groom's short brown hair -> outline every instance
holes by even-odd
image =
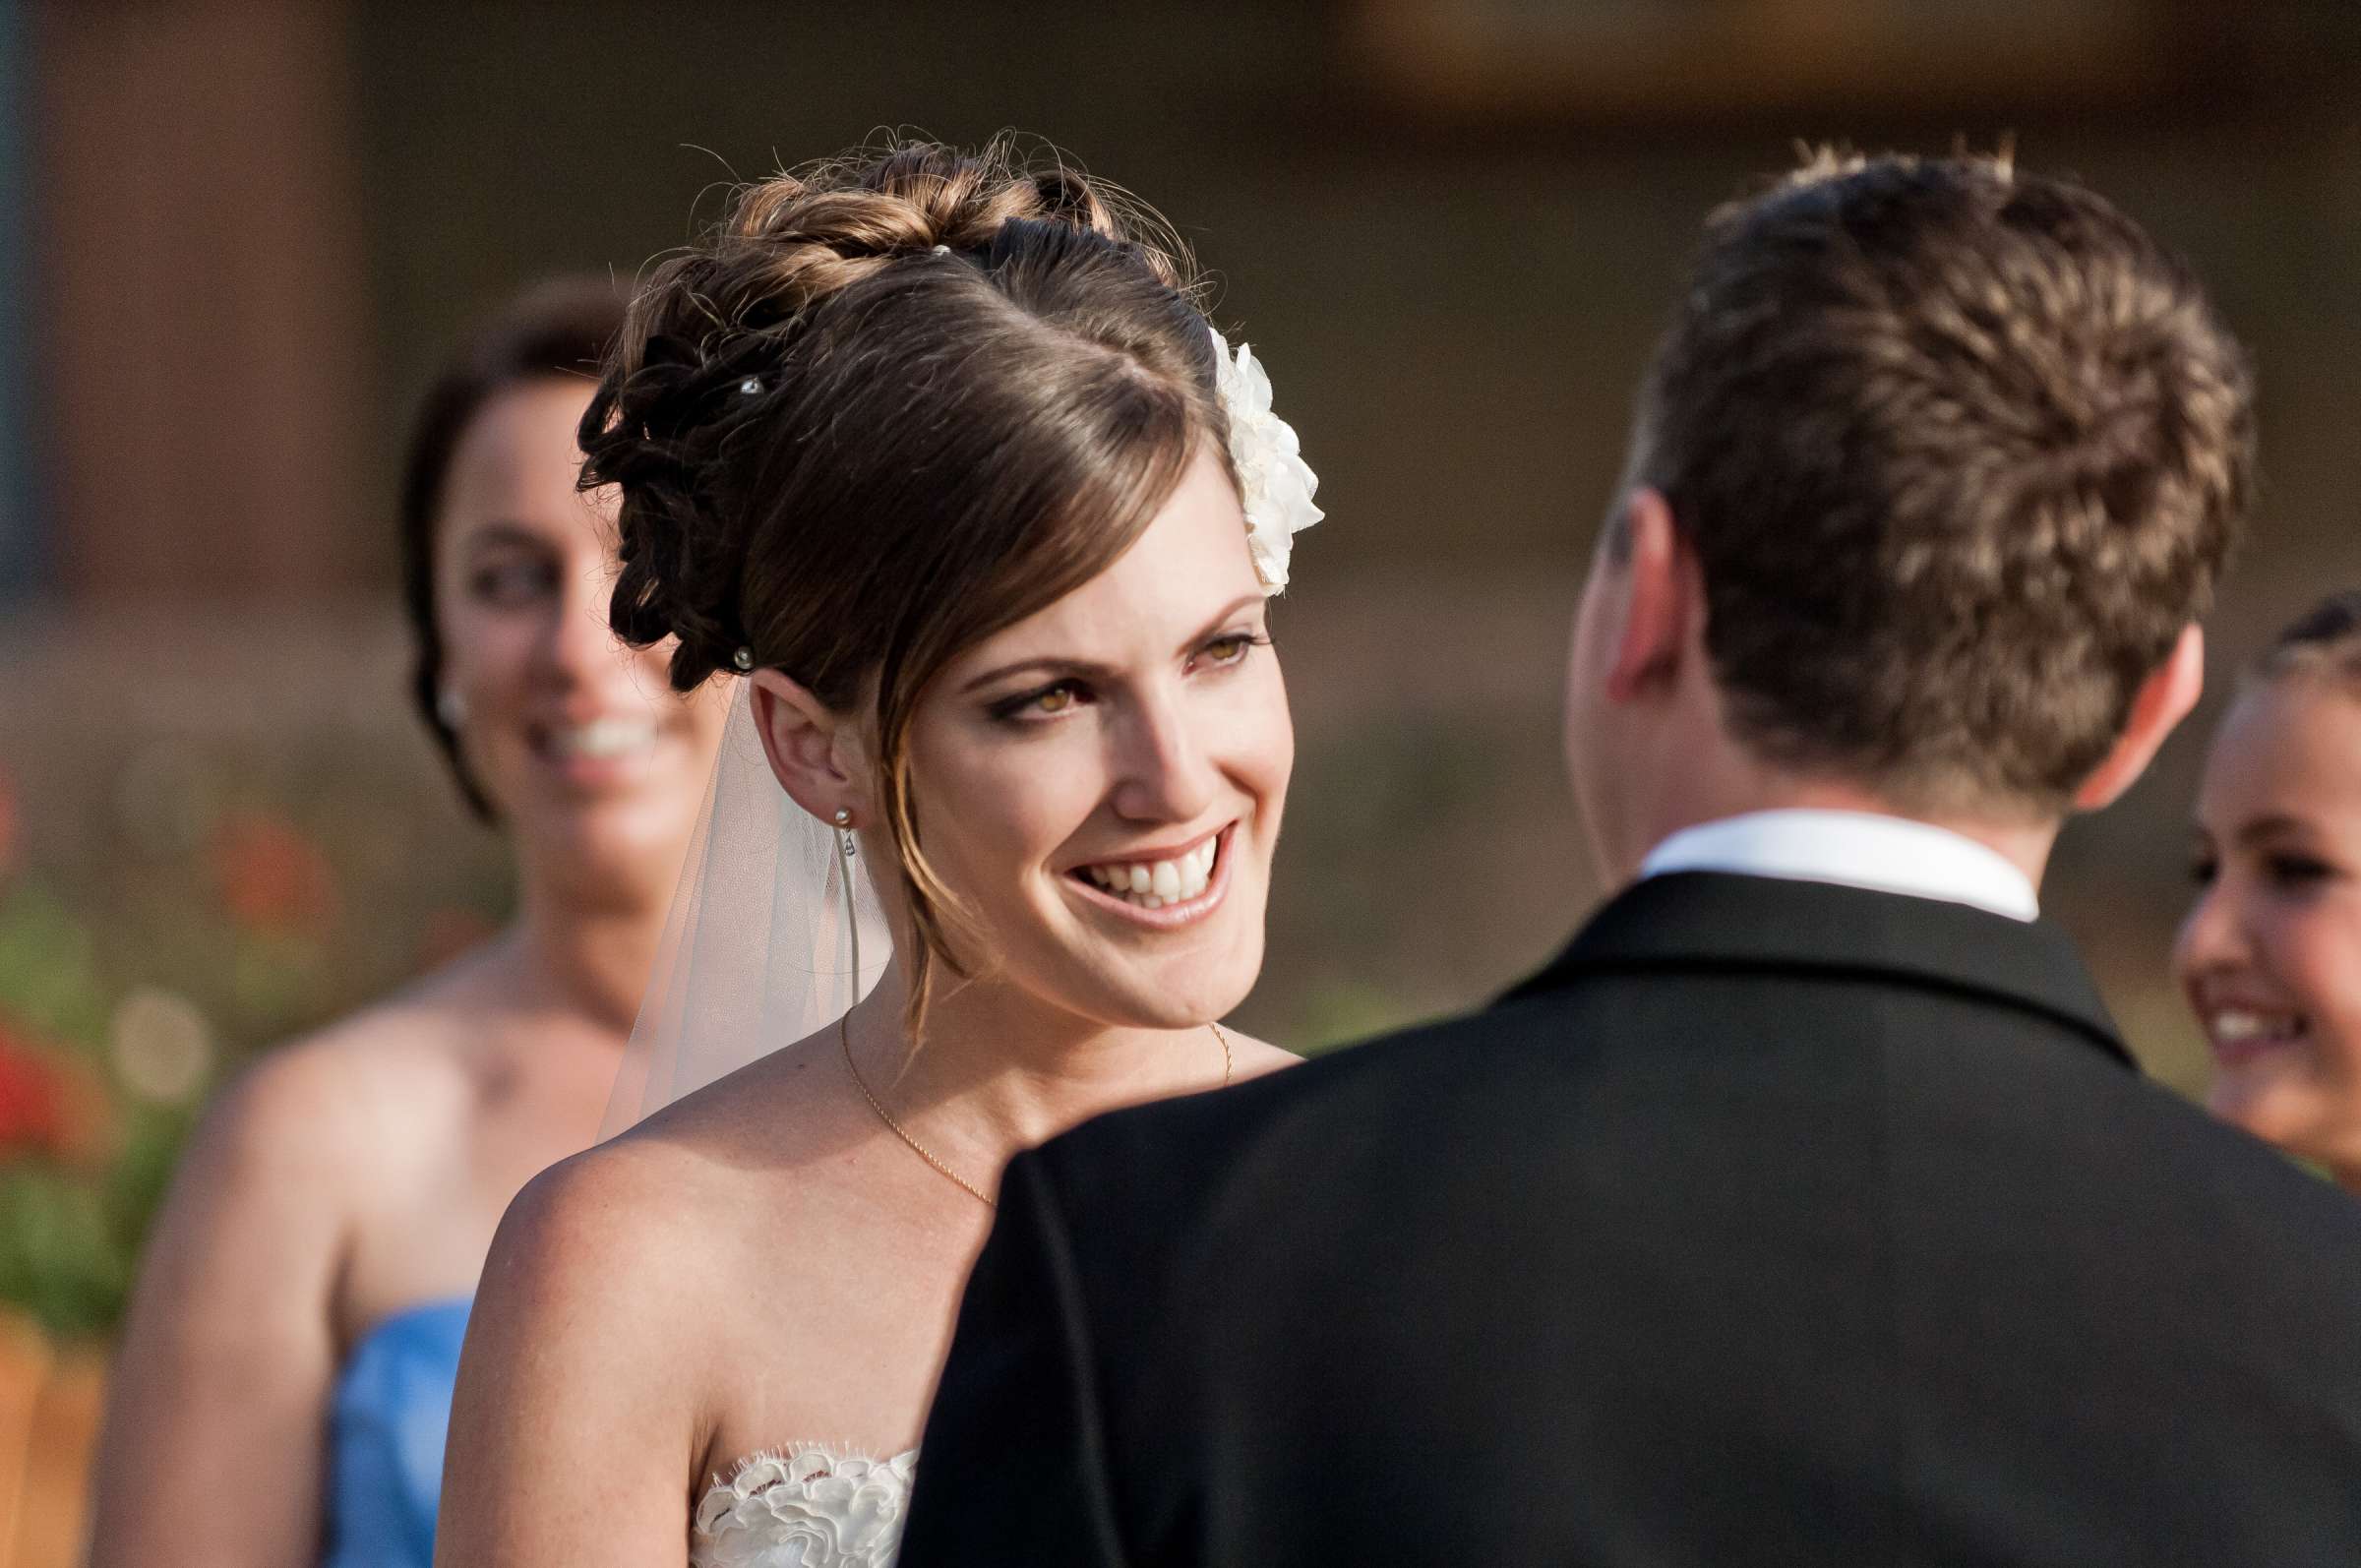
[[[1632,480],[1661,489],[1700,561],[1707,603],[1707,646],[1739,739],[1776,764],[1869,782],[1907,808],[2054,813],[2109,752],[2142,683],[2208,604],[2253,488],[2253,422],[2247,363],[2187,269],[2109,204],[2076,184],[2019,174],[2003,159],[1823,158],[1763,195],[1715,213],[1687,293],[1654,360],[1638,405]]]

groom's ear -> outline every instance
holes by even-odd
[[[776,670],[762,669],[752,673],[751,710],[772,772],[789,797],[819,820],[832,821],[839,809],[850,809],[860,815],[861,784],[850,726],[803,686]]]
[[[1605,690],[1609,701],[1628,702],[1668,685],[1677,673],[1702,607],[1702,586],[1693,555],[1679,531],[1666,497],[1655,488],[1640,486],[1630,492],[1618,541],[1624,584],[1622,615],[1606,675]]]
[[[2126,726],[2106,757],[2076,792],[2072,804],[2077,811],[2095,811],[2113,802],[2137,780],[2165,739],[2194,706],[2203,692],[2205,655],[2202,629],[2193,623],[2184,628],[2167,659],[2148,676],[2136,694]]]

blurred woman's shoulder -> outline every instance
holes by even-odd
[[[402,1180],[404,1165],[449,1149],[444,1109],[455,1103],[455,1070],[440,1061],[432,1040],[463,1025],[452,1002],[451,977],[440,975],[261,1055],[214,1096],[181,1157],[142,1271],[151,1317],[234,1320],[282,1311],[305,1323],[320,1321],[322,1305],[340,1296],[369,1208]],[[225,1256],[239,1259],[234,1270],[218,1267]]]
[[[500,999],[497,984],[498,954],[478,949],[314,1030],[264,1051],[222,1094],[219,1116],[256,1132],[276,1128],[298,1141],[331,1137],[350,1156],[363,1156],[388,1134],[399,1148],[415,1149],[442,1116],[463,1115],[470,1090],[470,1056],[494,1030]]]
[[[345,1226],[420,1173],[447,1166],[465,1147],[481,1093],[480,1041],[494,1026],[496,955],[478,950],[308,1033],[264,1051],[215,1096],[189,1147],[180,1183],[213,1187],[234,1204],[238,1193],[264,1187],[276,1189],[275,1199],[333,1211]]]

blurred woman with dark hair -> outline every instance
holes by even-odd
[[[605,281],[562,280],[517,299],[466,342],[426,397],[413,432],[400,502],[405,604],[416,639],[414,697],[472,811],[505,830],[517,866],[517,916],[504,933],[404,991],[269,1056],[220,1099],[188,1152],[145,1262],[116,1371],[93,1506],[95,1563],[421,1568],[429,1561],[453,1383],[471,1298],[501,1213],[529,1176],[593,1140],[636,1010],[721,731],[725,707],[704,692],[676,696],[665,677],[669,648],[625,649],[606,626],[615,570],[612,492],[579,493],[576,430],[625,307]]]

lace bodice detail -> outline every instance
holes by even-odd
[[[692,1523],[690,1568],[892,1568],[902,1534],[918,1456],[915,1449],[885,1460],[836,1453],[821,1445],[799,1445],[774,1454],[759,1454],[742,1462],[728,1478],[714,1483],[699,1500]]]

